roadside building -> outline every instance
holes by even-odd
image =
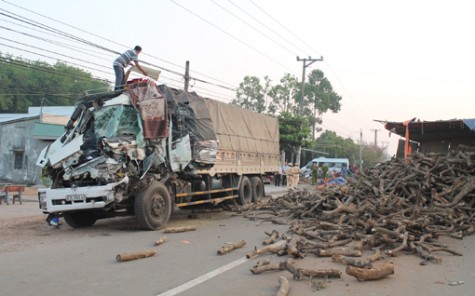
[[[64,126],[69,119],[75,107],[45,107],[41,108],[32,106],[27,114],[0,114],[0,179],[3,182],[26,184],[41,184],[41,168],[35,165],[41,151],[59,137],[64,131]]]

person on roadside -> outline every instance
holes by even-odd
[[[281,178],[281,182],[282,186],[287,186],[287,178],[286,171],[288,167],[288,163],[286,162],[284,162],[281,168],[282,173]]]
[[[348,171],[347,165],[345,164],[343,164],[342,167],[341,172],[341,176],[344,178],[346,178]]]
[[[292,189],[293,183],[293,179],[294,175],[293,172],[293,168],[292,163],[289,163],[287,166],[285,173],[286,173],[287,183],[287,189]]]
[[[312,181],[312,185],[316,185],[318,180],[318,167],[317,163],[313,163],[311,167],[311,173]]]
[[[292,189],[296,189],[298,185],[300,177],[300,170],[299,163],[294,163],[293,170],[293,180]]]
[[[327,177],[327,174],[329,169],[327,165],[324,163],[323,162],[321,166],[322,174],[322,178],[323,182]]]
[[[115,86],[114,90],[124,89],[126,81],[125,80],[125,68],[128,67],[131,62],[134,62],[135,66],[147,77],[147,72],[139,65],[138,56],[143,49],[138,45],[131,49],[126,51],[120,55],[115,59],[113,63],[113,67],[115,74]]]
[[[273,185],[277,186],[280,186],[281,180],[282,172],[280,172],[274,175],[274,182],[275,184]]]

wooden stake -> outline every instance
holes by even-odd
[[[118,254],[116,257],[117,262],[122,262],[127,261],[144,258],[153,256],[157,253],[156,252],[155,250],[147,250],[143,251],[130,253],[126,253]]]

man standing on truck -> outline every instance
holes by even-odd
[[[125,73],[124,69],[133,61],[136,67],[146,76],[147,76],[146,70],[143,70],[138,61],[138,55],[142,51],[141,47],[137,45],[134,49],[127,50],[114,60],[113,66],[115,73],[115,86],[114,90],[124,89],[126,81],[125,80]]]

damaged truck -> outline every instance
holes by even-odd
[[[240,205],[255,202],[265,195],[263,181],[263,176],[279,173],[279,127],[277,119],[184,91],[157,84],[149,80],[135,80],[128,84],[125,90],[87,96],[81,100],[66,127],[64,135],[43,150],[36,163],[43,168],[43,177],[50,181],[49,187],[38,190],[38,197],[41,210],[50,216],[63,217],[67,224],[74,228],[91,226],[99,219],[134,214],[139,225],[146,230],[159,229],[166,225],[175,208],[203,206],[217,206],[224,202],[235,200]]]

